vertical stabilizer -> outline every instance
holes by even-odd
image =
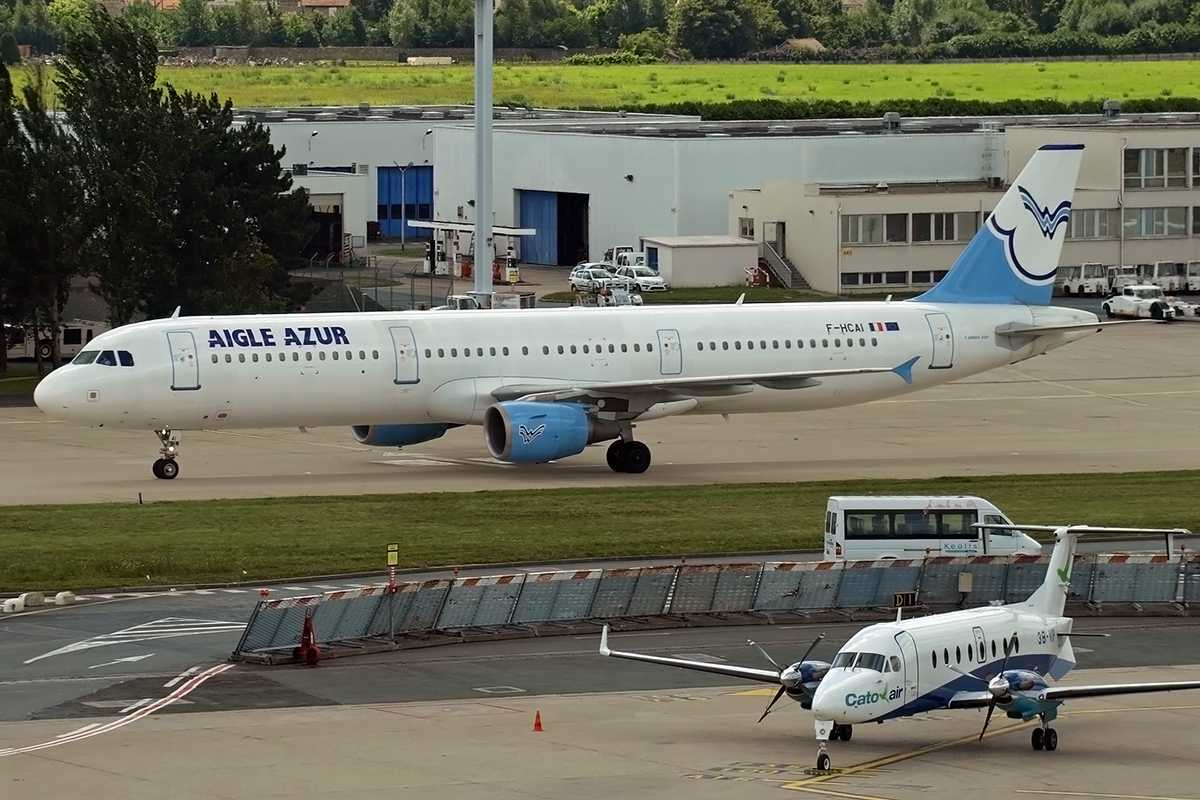
[[[1073,196],[1082,157],[1083,144],[1052,144],[1041,147],[1029,161],[947,274],[934,288],[916,298],[916,302],[1049,305],[1062,247],[1066,236]]]
[[[1050,616],[1062,616],[1069,588],[1078,533],[1064,527],[1055,531],[1056,541],[1050,559],[1045,580],[1023,605],[1027,609],[1033,612]]]

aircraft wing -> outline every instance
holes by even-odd
[[[603,655],[675,667],[780,685],[780,674],[776,671],[722,664],[612,650],[608,646],[608,635],[609,629],[607,625],[603,627],[599,652]]]
[[[798,389],[818,385],[821,378],[867,374],[894,373],[911,385],[913,365],[919,360],[919,356],[893,367],[873,367],[846,369],[833,369],[767,373],[750,373],[700,377],[660,377],[655,379],[638,381],[620,381],[543,386],[525,384],[504,386],[491,393],[498,400],[522,399],[530,401],[553,402],[589,395],[600,394],[631,397],[648,394],[668,394],[678,397],[738,394],[754,385],[783,390]]]
[[[949,709],[980,708],[986,708],[993,697],[990,692],[984,690],[982,691],[962,691],[955,694],[948,702],[945,707]]]
[[[1161,692],[1191,689],[1200,689],[1200,681],[1179,681],[1177,682],[1153,682],[1133,684],[1100,685],[1082,686],[1060,686],[1050,687],[1039,693],[1039,697],[1043,697],[1048,700],[1058,700],[1074,698],[1100,697],[1114,695]]]

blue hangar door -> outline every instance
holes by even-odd
[[[589,260],[588,245],[588,194],[519,190],[519,227],[536,228],[536,235],[522,237],[521,261],[526,263],[557,266],[572,266],[580,262]]]
[[[430,231],[413,227],[407,223],[413,220],[433,220],[433,167],[429,165],[418,165],[401,169],[397,166],[377,167],[378,185],[377,217],[382,236],[386,238],[400,238],[403,225],[405,238],[430,236]]]

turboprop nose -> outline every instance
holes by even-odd
[[[818,719],[844,723],[863,722],[874,718],[887,702],[888,689],[880,673],[870,670],[831,670],[818,687],[813,700],[812,708],[814,716]]]
[[[70,395],[69,379],[60,370],[56,370],[41,380],[35,388],[34,393],[35,404],[48,416],[56,418],[64,418],[69,409]]]

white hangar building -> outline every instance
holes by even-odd
[[[696,118],[497,108],[494,138],[494,224],[538,229],[520,243],[518,255],[523,262],[566,266],[600,256],[609,246],[699,236],[736,236],[759,242],[762,255],[783,278],[831,292],[922,288],[938,280],[1038,145],[1053,142],[1082,142],[1087,146],[1063,263],[1143,264],[1200,261],[1200,114],[1121,116],[1116,108],[1082,117],[831,120],[784,122],[702,122]],[[294,179],[314,193],[314,206],[327,213],[340,206],[345,233],[364,237],[378,225],[381,236],[398,236],[409,220],[475,222],[472,108],[364,108],[248,111],[270,127],[272,141],[287,148],[284,164],[295,164]],[[744,279],[741,266],[730,270],[729,283]],[[426,232],[406,225],[404,235],[415,238]],[[647,242],[648,262],[655,263],[655,245]]]

